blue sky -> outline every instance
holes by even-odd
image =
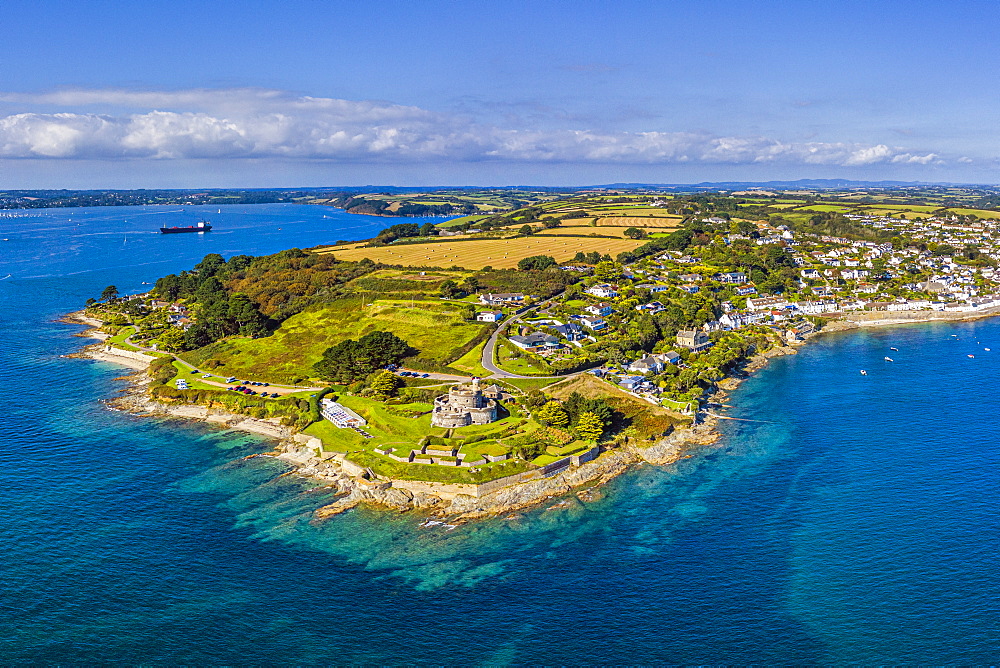
[[[405,2],[51,2],[4,2],[4,38],[0,42],[0,187],[140,187],[497,184],[577,185],[626,181],[675,183],[737,179],[854,178],[996,183],[1000,143],[995,128],[1000,118],[998,12],[989,2],[568,2],[499,2],[412,0]]]

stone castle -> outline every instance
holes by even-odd
[[[474,378],[471,384],[460,384],[451,388],[448,395],[435,398],[431,422],[433,426],[448,428],[455,428],[467,426],[474,424],[486,424],[496,421],[498,408],[495,400],[486,396],[480,386],[478,378]]]

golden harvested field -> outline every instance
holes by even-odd
[[[318,253],[333,253],[339,260],[358,261],[367,257],[376,262],[409,266],[432,266],[445,267],[458,266],[468,269],[480,269],[485,266],[500,268],[514,268],[521,258],[538,255],[550,255],[560,262],[570,261],[577,252],[596,252],[613,255],[636,248],[646,242],[638,240],[625,239],[556,237],[521,237],[513,239],[488,239],[471,241],[447,242],[389,246],[378,248],[360,248],[358,244],[321,248]]]
[[[678,217],[659,216],[654,217],[612,216],[614,217],[602,217],[598,219],[598,226],[607,227],[653,227],[669,229],[677,229],[677,223],[682,219]]]
[[[562,236],[566,235],[583,236],[595,235],[604,237],[613,236],[619,238],[623,238],[626,227],[597,227],[586,225],[588,226],[567,226],[541,231],[536,234],[549,235],[557,235]],[[661,232],[669,232],[677,228],[669,227],[657,228],[647,227],[645,229],[648,233]]]

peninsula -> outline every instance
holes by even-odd
[[[189,271],[163,277],[146,294],[123,296],[111,285],[80,316],[99,327],[104,341],[91,352],[148,368],[122,402],[129,408],[225,422],[283,439],[279,455],[342,493],[321,517],[368,502],[399,509],[426,508],[447,517],[471,518],[516,510],[591,482],[587,490],[641,461],[662,464],[682,458],[687,443],[711,443],[719,396],[771,356],[794,353],[797,346],[821,330],[938,319],[959,319],[1000,313],[995,256],[999,213],[967,207],[961,193],[786,192],[664,193],[636,189],[563,194],[504,212],[474,214],[436,224],[398,223],[371,239],[257,257],[208,255]]]

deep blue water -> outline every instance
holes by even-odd
[[[100,401],[118,390],[121,367],[61,357],[87,342],[55,319],[113,283],[124,292],[143,291],[143,282],[191,266],[207,252],[259,254],[370,235],[394,221],[303,206],[263,205],[204,209],[218,229],[207,235],[158,236],[156,226],[193,223],[204,210],[154,207],[42,210],[0,224],[0,289],[0,350],[3,384],[0,429],[0,658],[5,663],[439,663],[996,663],[1000,646],[1000,564],[997,556],[1000,500],[996,396],[1000,327],[994,320],[952,325],[924,325],[821,337],[796,356],[778,359],[732,395],[730,415],[763,422],[725,422],[723,440],[672,467],[642,467],[611,482],[600,501],[441,531],[418,528],[416,517],[360,510],[314,524],[310,512],[330,499],[271,460],[240,458],[268,447],[260,438],[180,421],[159,422],[110,411]]]

